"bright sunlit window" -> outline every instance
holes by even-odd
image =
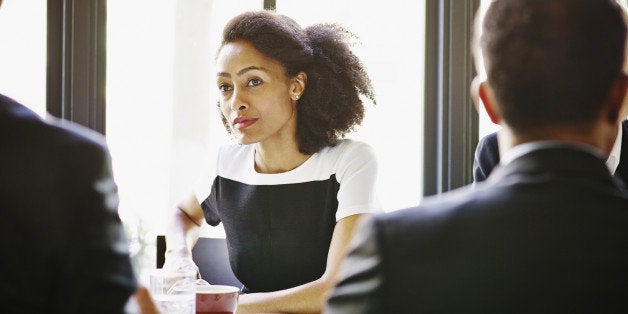
[[[4,0],[0,9],[0,42],[2,46],[0,50],[0,74],[0,93],[14,99],[43,116],[46,110],[46,33],[47,10],[46,1],[36,0]]]
[[[200,0],[164,1],[157,5],[151,0],[109,0],[107,30],[107,140],[112,156],[114,176],[119,188],[120,203],[119,212],[131,241],[131,255],[139,267],[154,266],[154,239],[157,234],[164,234],[171,208],[189,192],[204,165],[228,139],[216,111],[213,78],[210,71],[222,27],[230,17],[245,10],[261,9],[261,1],[222,1]],[[206,236],[224,236],[223,229],[205,227]]]

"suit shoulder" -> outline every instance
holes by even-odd
[[[375,216],[374,221],[382,231],[391,235],[416,234],[426,233],[433,235],[449,232],[452,227],[465,225],[469,226],[479,221],[483,221],[500,214],[497,204],[502,204],[507,201],[507,188],[487,182],[483,182],[473,185],[469,185],[441,194],[424,198],[419,205]]]
[[[5,96],[0,95],[0,140],[3,144],[1,149],[7,152],[28,155],[30,159],[44,159],[48,162],[62,159],[78,160],[86,157],[92,153],[96,155],[108,155],[108,150],[103,136],[95,131],[71,122],[61,120],[51,116],[41,117],[28,108]]]
[[[87,147],[91,147],[92,149],[106,151],[107,149],[105,142],[104,136],[97,132],[81,125],[76,123],[62,122],[61,120],[54,118],[47,118],[46,123],[51,131],[55,133],[60,144],[65,143],[68,145],[74,145]]]

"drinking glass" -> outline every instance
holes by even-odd
[[[195,314],[195,305],[196,295],[194,283],[196,279],[196,271],[173,270],[155,269],[149,273],[150,283],[150,289],[151,295],[162,314]]]

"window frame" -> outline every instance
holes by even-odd
[[[475,148],[478,142],[478,114],[474,107],[470,91],[470,85],[475,75],[471,53],[473,21],[481,0],[426,0],[426,40],[424,122],[424,165],[423,192],[425,196],[442,193],[473,182],[472,170]]]
[[[105,134],[106,101],[105,97],[106,67],[106,0],[47,0],[47,51],[46,108],[50,114],[64,120],[78,123]]]

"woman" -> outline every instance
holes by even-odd
[[[336,24],[317,25],[304,29],[288,17],[264,11],[240,14],[227,24],[217,58],[217,87],[221,94],[219,104],[225,126],[241,143],[222,147],[219,153],[216,176],[207,176],[207,182],[178,205],[167,238],[166,268],[196,267],[192,261],[190,251],[198,236],[198,230],[203,218],[211,225],[224,224],[229,251],[230,263],[237,277],[244,285],[238,312],[320,312],[325,293],[331,286],[359,215],[381,211],[374,194],[377,165],[372,149],[366,144],[341,138],[362,121],[364,110],[360,95],[375,101],[369,78],[359,60],[350,50],[345,41],[351,34]]]

